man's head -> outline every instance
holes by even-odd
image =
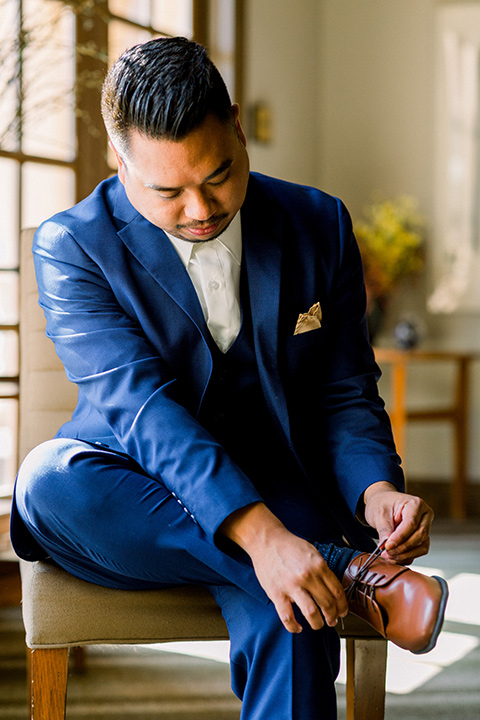
[[[219,236],[228,226],[244,202],[248,182],[249,167],[245,136],[240,124],[238,106],[232,105],[223,80],[201,46],[182,38],[171,38],[152,41],[126,51],[112,68],[105,82],[102,101],[103,116],[118,163],[118,176],[132,205],[149,221],[172,235],[191,242],[205,242]]]
[[[134,129],[150,138],[179,141],[202,124],[208,115],[214,115],[223,123],[233,123],[232,104],[224,81],[203,46],[181,37],[156,39],[126,50],[111,68],[104,82],[102,94],[102,114],[109,135],[117,150],[127,157],[130,149],[130,133]]]

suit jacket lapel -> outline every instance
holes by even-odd
[[[155,226],[134,210],[125,198],[133,213],[123,212],[123,219],[129,221],[118,232],[119,237],[142,266],[184,311],[209,343],[209,334],[198,297],[186,270],[175,249],[164,232]]]
[[[252,193],[252,180],[242,211],[242,232],[244,257],[247,271],[255,346],[260,377],[267,402],[279,422],[284,433],[290,443],[290,430],[286,399],[280,378],[278,363],[279,335],[279,315],[282,261],[283,227],[281,217],[281,208],[256,192]]]

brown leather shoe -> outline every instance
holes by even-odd
[[[377,556],[363,553],[352,559],[342,579],[351,612],[363,619],[393,643],[416,654],[428,653],[435,645],[443,623],[448,591],[447,583],[442,578],[427,576],[400,565],[389,563]]]

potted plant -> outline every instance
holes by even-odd
[[[355,232],[363,261],[367,299],[367,315],[370,337],[372,342],[381,327],[389,298],[401,282],[406,278],[418,275],[422,272],[424,265],[424,220],[418,211],[418,205],[415,199],[407,196],[402,196],[396,199],[374,203],[364,210],[364,219],[357,222],[355,226]]]

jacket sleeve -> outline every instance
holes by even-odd
[[[130,456],[152,477],[162,481],[186,507],[207,534],[213,537],[222,521],[233,511],[261,499],[252,484],[196,419],[182,400],[182,389],[172,371],[148,341],[138,322],[120,306],[106,276],[65,227],[54,221],[47,221],[36,232],[33,249],[39,293],[39,301],[47,319],[47,335],[54,343],[69,380],[78,385],[79,392],[111,428],[120,448]],[[82,438],[81,427],[76,435]]]
[[[326,446],[332,469],[341,493],[354,514],[365,489],[376,481],[389,481],[401,492],[404,488],[404,477],[394,443],[389,419],[378,393],[377,383],[380,375],[368,337],[366,321],[366,301],[361,258],[353,232],[350,218],[342,203],[338,200],[338,245],[334,263],[327,321],[328,325],[327,347],[322,394],[322,407],[325,420]]]

